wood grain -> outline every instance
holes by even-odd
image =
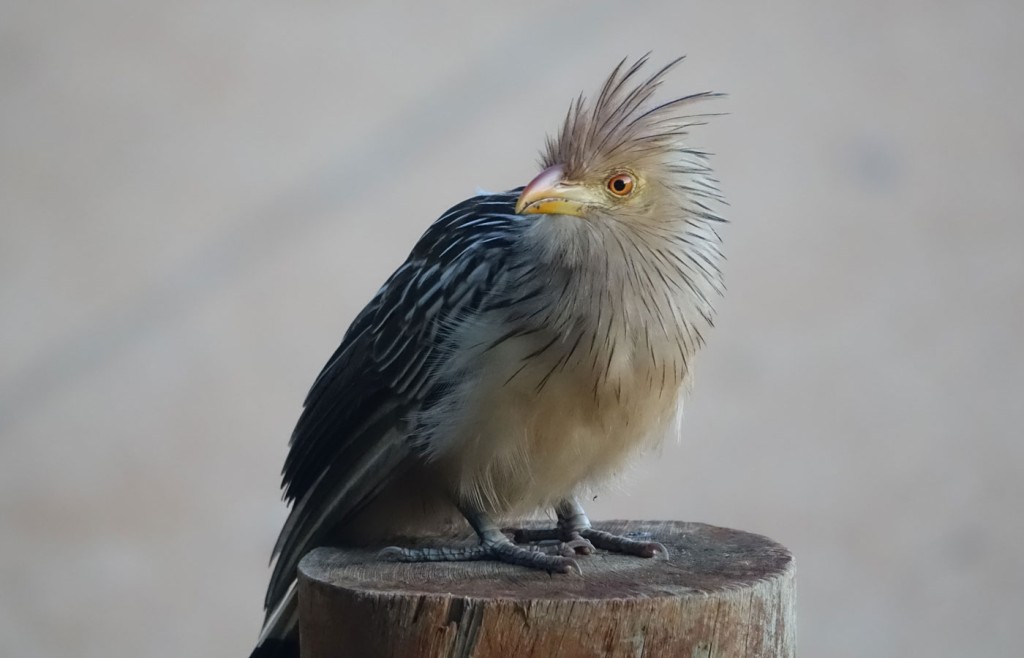
[[[300,564],[299,593],[300,631],[304,658],[636,658],[641,657],[788,658],[795,655],[795,573],[792,555],[786,548],[763,536],[698,523],[613,521],[595,524],[608,532],[647,535],[669,547],[671,557],[647,559],[600,552],[579,558],[584,576],[550,574],[489,562],[409,564],[378,561],[373,550],[321,548],[310,553]],[[405,545],[432,545],[473,540],[436,537],[410,542]]]

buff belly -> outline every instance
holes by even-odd
[[[536,336],[529,340],[512,341],[477,355],[480,361],[463,371],[474,374],[453,387],[433,423],[431,463],[439,469],[457,499],[483,511],[506,516],[524,514],[549,505],[615,473],[638,450],[655,444],[676,429],[684,376],[680,368],[658,359],[658,351],[647,348],[641,358],[634,349],[617,350],[618,357],[597,364],[584,350],[564,360],[569,341],[536,357],[530,357],[545,338]]]

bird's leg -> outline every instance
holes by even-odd
[[[571,554],[588,555],[594,552],[595,546],[581,535],[581,530],[590,526],[589,521],[582,509],[575,500],[564,500],[556,506],[557,522],[554,528],[525,528],[507,529],[513,536],[513,541],[520,544],[531,544],[543,546],[552,544],[556,546],[556,550],[563,554]],[[575,509],[571,509],[569,505],[575,505]]]
[[[640,541],[629,537],[617,535],[593,528],[582,507],[575,498],[566,498],[556,505],[556,512],[558,519],[556,527],[547,529],[517,529],[513,531],[513,539],[518,543],[556,540],[562,542],[578,554],[591,554],[595,548],[648,558],[660,553],[668,558],[668,549],[660,542]]]
[[[431,547],[415,549],[396,547],[385,548],[379,554],[380,558],[404,562],[464,561],[477,560],[492,560],[551,572],[564,573],[575,571],[582,576],[582,571],[576,561],[563,555],[549,555],[536,549],[531,550],[517,545],[497,527],[487,514],[467,507],[459,508],[480,538],[480,544],[469,547]]]

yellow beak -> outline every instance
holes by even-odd
[[[517,214],[553,214],[583,216],[587,203],[582,187],[564,182],[564,171],[561,165],[555,165],[544,170],[523,189],[515,208]]]

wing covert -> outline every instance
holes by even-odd
[[[283,595],[293,577],[298,559],[327,531],[367,503],[414,452],[402,423],[421,405],[435,383],[433,376],[437,362],[444,357],[448,328],[481,307],[493,294],[522,218],[513,212],[518,189],[506,193],[474,197],[451,208],[426,231],[403,264],[397,269],[348,328],[342,342],[313,384],[292,437],[282,476],[285,499],[294,504],[273,552],[279,555],[267,595],[268,610]]]

